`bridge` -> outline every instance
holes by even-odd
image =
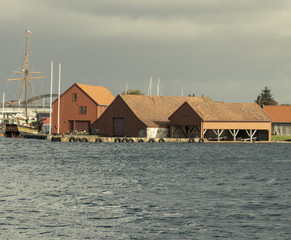
[[[50,94],[44,94],[42,95],[41,95],[34,97],[28,99],[28,103],[29,103],[45,98],[50,98]],[[58,97],[58,94],[52,94],[52,97]],[[26,102],[27,101],[23,101],[22,103],[21,101],[21,104],[25,104]]]
[[[10,115],[14,115],[18,113],[24,113],[25,111],[25,101],[23,101],[19,104],[13,105],[3,107],[1,103],[0,102],[1,107],[0,112],[0,123],[2,120],[5,116],[7,117]],[[49,105],[45,105],[47,106],[28,107],[28,113],[33,112],[36,110],[39,113],[49,113],[50,111]],[[28,99],[28,103],[32,103],[31,102],[50,97],[50,94],[45,94],[41,95]],[[58,94],[52,94],[52,97],[56,98],[57,96],[58,98]]]
[[[16,115],[18,113],[23,114],[25,112],[25,108],[23,107],[5,107],[4,112],[1,108],[0,113],[0,123],[1,123],[3,118],[6,118],[10,116],[11,115]],[[49,113],[50,111],[49,105],[48,107],[43,108],[45,107],[29,108],[27,109],[29,115],[32,111],[33,112],[37,111],[37,113]]]

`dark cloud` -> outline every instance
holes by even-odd
[[[291,63],[290,43],[291,5],[289,1],[255,0],[236,1],[224,0],[199,0],[194,1],[154,0],[145,1],[125,0],[90,1],[86,0],[38,0],[11,0],[1,4],[0,17],[1,62],[0,67],[1,91],[9,91],[9,84],[4,80],[16,66],[16,59],[21,60],[25,26],[29,26],[33,33],[30,37],[30,56],[35,68],[45,72],[50,80],[50,61],[54,59],[56,72],[58,63],[62,62],[63,91],[75,82],[107,86],[115,95],[124,90],[127,84],[129,88],[139,88],[147,94],[150,76],[154,78],[154,83],[161,79],[161,90],[164,95],[201,94],[208,95],[215,100],[252,102],[266,85],[271,89],[276,100],[282,103],[291,103],[288,89],[290,89]],[[45,83],[44,91],[48,90],[49,83]]]

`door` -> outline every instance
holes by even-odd
[[[74,121],[68,121],[68,130],[69,132],[73,132],[74,128]]]
[[[113,120],[114,136],[116,136],[123,137],[124,135],[124,118],[114,118]]]
[[[84,131],[89,132],[89,130],[90,122],[88,121],[76,121],[75,124],[75,129],[79,131]]]

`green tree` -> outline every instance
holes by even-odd
[[[143,95],[145,94],[141,93],[141,90],[137,89],[129,89],[127,90],[122,92],[121,95]]]
[[[266,87],[262,90],[262,91],[260,95],[258,95],[256,100],[255,101],[256,103],[262,107],[265,105],[276,105],[278,104],[277,101],[275,101],[271,93],[271,90]]]

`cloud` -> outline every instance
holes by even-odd
[[[243,98],[253,100],[263,87],[267,86],[279,92],[282,85],[284,90],[291,86],[286,79],[291,75],[291,50],[289,46],[291,39],[291,2],[287,0],[247,0],[241,1],[223,0],[109,0],[0,0],[0,28],[7,33],[0,36],[3,44],[0,48],[2,54],[8,56],[15,47],[15,41],[23,36],[21,30],[28,26],[33,33],[33,51],[49,59],[60,59],[64,64],[64,73],[69,68],[67,77],[72,81],[83,79],[100,79],[113,91],[117,93],[128,82],[131,88],[147,88],[149,77],[161,78],[161,83],[166,86],[163,92],[170,95],[180,95],[179,84],[184,86],[184,92],[190,88],[191,92],[203,93],[223,100]],[[7,58],[0,67],[1,72],[6,71]],[[276,86],[275,81],[280,82],[280,86]],[[142,89],[145,93],[148,89]],[[239,96],[243,89],[243,94]]]
[[[60,25],[70,26],[66,32],[67,34],[69,30],[72,35],[79,35],[84,37],[105,38],[118,37],[144,40],[173,42],[180,41],[192,41],[198,39],[230,39],[239,37],[250,38],[262,37],[279,38],[290,37],[291,33],[290,27],[291,21],[291,7],[285,3],[281,5],[284,9],[265,1],[262,5],[257,4],[263,1],[244,1],[233,3],[233,1],[213,1],[109,1],[93,4],[91,0],[87,6],[85,1],[84,5],[68,4],[72,8],[61,8],[56,18]]]
[[[27,18],[27,22],[33,22],[37,21],[42,24],[44,29],[49,29],[50,25],[54,25],[54,31],[61,35],[71,36],[83,38],[110,38],[115,37],[144,40],[173,42],[178,41],[192,41],[198,39],[228,39],[240,37],[251,38],[264,36],[273,38],[275,37],[279,38],[290,37],[291,33],[290,27],[291,21],[291,7],[288,1],[284,1],[276,2],[268,0],[261,1],[249,0],[241,1],[219,0],[206,0],[196,1],[182,0],[178,1],[170,0],[150,0],[146,1],[134,0],[109,0],[105,1],[79,0],[64,0],[60,1],[54,0],[46,1],[42,0],[38,1],[28,0],[11,0],[4,3],[0,11],[0,20],[11,21],[21,18]]]

